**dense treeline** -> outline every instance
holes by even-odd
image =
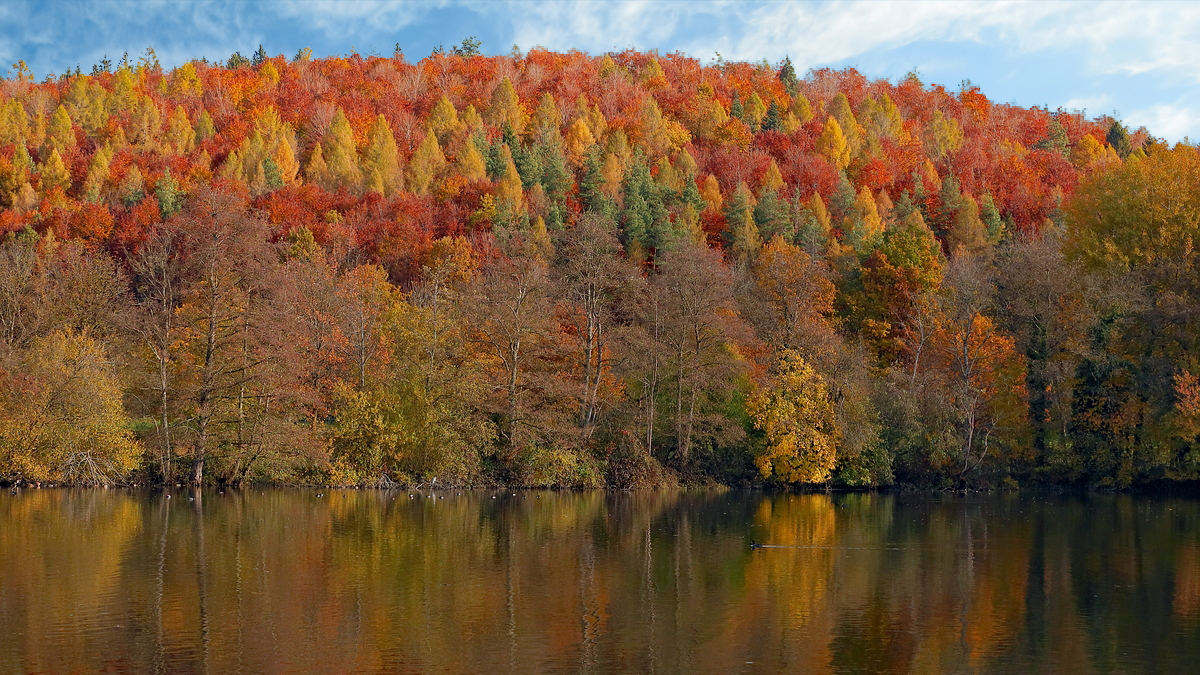
[[[1129,484],[1200,477],[1200,375],[1193,242],[1200,224],[1200,160],[1194,146],[1169,147],[1112,119],[995,104],[967,82],[955,93],[908,75],[897,83],[867,80],[853,70],[796,75],[790,64],[702,63],[679,54],[528,52],[487,58],[470,42],[411,64],[398,52],[391,58],[234,57],[220,65],[195,60],[167,73],[152,55],[36,83],[23,66],[0,84],[0,401],[0,478],[7,481],[258,480],[379,484],[420,482],[621,487],[702,482],[848,485]]]

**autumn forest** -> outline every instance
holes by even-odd
[[[1111,117],[998,103],[967,81],[953,91],[909,75],[872,81],[853,69],[797,72],[791,63],[704,61],[682,54],[519,51],[489,57],[470,40],[416,61],[403,55],[252,55],[164,68],[152,52],[40,79],[18,62],[0,88],[0,482],[98,485],[171,483],[510,486],[635,488],[677,485],[970,488],[1051,485],[1124,488],[1200,481],[1200,154],[1192,144],[1170,145]]]

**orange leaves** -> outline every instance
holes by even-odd
[[[1194,375],[1187,370],[1183,370],[1173,376],[1176,400],[1176,422],[1180,435],[1187,440],[1191,440],[1200,434],[1200,376]]]

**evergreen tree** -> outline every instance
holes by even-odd
[[[1107,131],[1106,140],[1109,146],[1111,146],[1122,160],[1128,158],[1133,151],[1129,136],[1125,126],[1118,121],[1114,120]]]
[[[155,184],[155,197],[158,203],[161,216],[164,221],[180,209],[184,198],[177,182],[171,174],[168,168]]]
[[[785,56],[778,75],[778,78],[783,85],[789,96],[795,98],[798,90],[798,83],[794,67],[789,57]]]
[[[772,99],[762,123],[762,131],[779,131],[781,127],[781,117],[778,105],[774,99]]]

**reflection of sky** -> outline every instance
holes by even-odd
[[[136,56],[152,45],[166,67],[200,56],[223,60],[235,50],[249,56],[261,42],[269,53],[290,55],[308,45],[317,56],[350,52],[390,54],[398,41],[411,61],[424,56],[440,43],[448,47],[473,34],[483,40],[484,53],[505,53],[515,46],[600,51],[629,48],[680,51],[707,61],[718,52],[728,60],[777,60],[790,55],[800,73],[811,67],[856,67],[869,76],[896,79],[915,68],[925,81],[955,89],[968,78],[993,100],[1024,105],[1085,109],[1091,115],[1115,112],[1133,128],[1146,125],[1154,135],[1173,140],[1200,135],[1200,3],[991,0],[986,2],[856,0],[828,2],[729,0],[629,0],[569,2],[565,0],[452,0],[406,2],[315,0],[192,0],[49,0],[45,2],[10,0],[0,5],[0,58],[5,65],[24,58],[39,77],[79,65],[86,71],[106,54],[115,62],[125,50]]]

